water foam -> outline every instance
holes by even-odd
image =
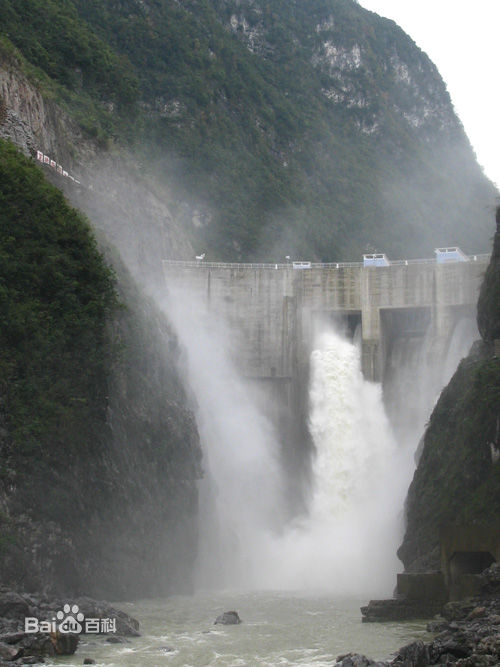
[[[286,524],[285,498],[279,439],[270,421],[263,415],[259,398],[239,375],[230,357],[239,352],[232,335],[198,302],[183,294],[171,297],[169,312],[185,349],[185,367],[204,452],[205,477],[200,486],[200,586],[208,588],[319,590],[340,595],[390,595],[395,583],[395,573],[402,567],[395,554],[402,537],[404,500],[414,466],[413,457],[417,436],[396,442],[384,408],[381,385],[363,379],[359,346],[331,330],[319,336],[311,357],[310,410],[310,429],[314,444],[313,479],[308,514]],[[447,373],[452,367],[460,345],[451,344]],[[421,368],[421,351],[417,350],[410,368]],[[399,364],[405,371],[403,357]]]
[[[274,565],[267,580],[285,588],[326,590],[340,594],[390,594],[394,585],[396,572],[400,564],[395,554],[402,534],[402,507],[412,468],[411,453],[397,448],[383,405],[380,385],[366,381],[361,373],[359,348],[333,331],[320,336],[317,347],[311,356],[310,427],[316,450],[313,468],[314,484],[309,515],[285,531],[273,544]]]
[[[215,320],[200,301],[195,301],[193,295],[171,292],[168,312],[184,347],[183,367],[192,396],[192,407],[195,413],[204,455],[204,479],[200,486],[199,586],[206,588],[254,587],[263,566],[262,555],[270,533],[284,522],[284,497],[282,473],[279,463],[279,442],[271,422],[263,415],[251,386],[240,377],[232,360],[232,338],[220,320]]]

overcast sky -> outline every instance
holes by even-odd
[[[380,15],[393,19],[434,62],[446,84],[456,111],[474,148],[478,160],[488,177],[500,187],[500,18],[500,0],[358,0],[360,5]]]

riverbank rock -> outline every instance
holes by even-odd
[[[22,649],[6,644],[0,642],[0,660],[11,661],[15,660],[22,655]]]
[[[342,667],[371,667],[377,664],[372,660],[361,654],[349,653],[350,654],[341,655],[336,658],[336,664]]]
[[[112,636],[121,636],[136,637],[140,636],[140,625],[137,620],[121,610],[117,609],[105,601],[98,601],[88,597],[81,597],[74,600],[78,606],[80,611],[84,614],[85,618],[116,619],[116,631]]]
[[[24,629],[25,618],[32,617],[42,621],[56,618],[57,613],[66,608],[78,607],[78,612],[73,613],[82,613],[85,619],[110,619],[114,621],[115,633],[111,629],[101,631],[104,635],[112,632],[113,636],[140,636],[139,630],[140,626],[137,620],[123,611],[114,607],[106,601],[100,601],[87,597],[82,597],[71,599],[49,598],[43,595],[34,595],[20,594],[13,591],[1,590],[0,595],[0,637],[7,634],[14,643],[17,632],[24,636]]]
[[[228,611],[218,616],[214,623],[214,624],[231,625],[240,624],[241,620],[237,612],[235,611]]]
[[[7,619],[14,619],[12,620],[24,619],[29,613],[30,609],[30,605],[26,599],[17,593],[12,591],[5,591],[0,594],[0,617]]]
[[[482,586],[482,590],[486,593],[495,593],[500,594],[500,563],[493,563],[492,565],[481,573]]]
[[[53,633],[50,633],[50,639],[54,647],[55,655],[73,655],[76,651],[79,641],[79,635],[71,633],[66,633],[57,632]]]
[[[374,665],[392,667],[426,667],[432,665],[453,665],[457,667],[491,667],[500,665],[500,595],[496,592],[492,594],[488,591],[488,582],[496,577],[496,568],[485,576],[485,594],[480,597],[444,604],[442,612],[443,616],[428,623],[427,631],[437,633],[431,641],[425,642],[421,640],[413,642],[399,649],[390,660],[378,663],[357,654],[349,654],[337,657],[337,663],[343,667],[370,667]]]
[[[425,667],[423,666],[434,664],[431,660],[431,649],[429,645],[421,641],[417,641],[405,646],[400,649],[392,662],[393,665],[404,667]]]
[[[361,607],[362,619],[363,622],[378,622],[428,618],[433,616],[441,610],[442,602],[438,602],[430,600],[411,600],[404,598],[392,598],[394,599],[376,600],[371,600],[368,605]]]
[[[56,647],[53,640],[49,635],[42,633],[30,633],[18,632],[5,635],[0,635],[0,667],[5,663],[10,664],[20,664],[35,664],[40,662],[44,662],[44,657],[52,657],[57,654]],[[69,655],[75,652],[78,641],[78,637],[75,639],[65,639],[59,645],[59,655]],[[68,648],[71,643],[74,647],[72,650]]]
[[[37,619],[39,621],[51,621],[64,611],[71,609],[71,613],[85,628],[85,619],[98,619],[105,622],[99,624],[100,634],[108,634],[111,641],[120,643],[127,640],[119,638],[126,636],[130,637],[139,636],[139,622],[124,612],[115,608],[105,601],[98,601],[85,597],[77,598],[73,600],[50,599],[43,595],[29,595],[3,589],[0,593],[0,629],[0,666],[18,664],[35,664],[44,662],[44,658],[66,655],[73,655],[77,649],[80,637],[79,633],[57,632],[25,632],[25,618]]]

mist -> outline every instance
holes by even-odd
[[[414,336],[394,335],[388,354],[385,372],[384,387],[384,403],[397,440],[405,446],[416,449],[424,433],[427,422],[443,387],[449,382],[461,359],[467,355],[474,340],[480,338],[475,318],[464,316],[457,321],[448,340],[443,348],[443,341],[436,341],[431,331],[427,331],[424,336]]]
[[[201,534],[197,582],[203,588],[255,589],[327,592],[336,595],[376,596],[391,595],[401,564],[395,554],[404,534],[404,500],[415,466],[415,455],[435,400],[478,333],[471,318],[459,319],[443,354],[443,340],[438,344],[430,332],[423,336],[397,334],[389,353],[391,370],[385,386],[364,379],[361,369],[360,335],[351,340],[348,326],[335,331],[330,324],[318,322],[310,356],[309,429],[313,444],[312,469],[305,510],[291,517],[287,494],[286,449],[282,432],[271,418],[258,389],[241,377],[242,360],[245,356],[243,333],[231,330],[220,312],[192,292],[169,289],[168,313],[185,350],[182,365],[199,427],[207,472],[201,488],[200,528]]]
[[[331,592],[337,595],[374,595],[391,594],[399,561],[395,555],[403,525],[402,506],[412,469],[410,452],[397,446],[383,406],[381,386],[364,379],[361,371],[359,346],[332,329],[320,333],[316,338],[311,358],[310,404],[310,429],[316,451],[313,462],[313,482],[308,516],[292,523],[271,545],[272,567],[265,570],[266,584],[291,589],[308,589]]]
[[[191,397],[191,405],[196,417],[204,454],[205,475],[200,490],[200,539],[197,580],[203,588],[230,588],[255,585],[259,580],[259,563],[270,535],[282,525],[285,517],[283,477],[278,437],[273,425],[259,409],[259,400],[254,390],[238,373],[232,358],[237,352],[230,333],[219,318],[211,316],[204,303],[192,293],[170,289],[167,303],[168,313],[184,349],[180,363]]]
[[[194,588],[317,590],[341,595],[390,596],[400,564],[395,554],[404,531],[404,499],[414,468],[414,456],[433,405],[441,389],[474,339],[476,326],[471,321],[459,323],[446,355],[438,354],[430,335],[416,341],[402,338],[393,342],[385,386],[365,381],[360,370],[359,346],[328,327],[320,327],[311,349],[309,397],[309,430],[314,450],[304,443],[301,462],[305,488],[295,490],[291,480],[285,432],[267,393],[240,374],[246,354],[243,332],[230,329],[222,314],[209,309],[203,295],[176,291],[161,275],[161,258],[191,258],[203,248],[193,248],[193,235],[180,223],[178,203],[167,187],[154,194],[143,180],[130,184],[131,173],[126,170],[111,173],[104,167],[93,172],[92,187],[79,192],[78,205],[90,215],[109,243],[115,245],[139,284],[166,316],[177,339],[177,364],[197,425],[203,452],[203,478],[199,481],[198,553],[194,577]],[[280,238],[272,249],[280,256],[298,246],[290,235]],[[171,358],[170,341],[165,339],[165,356]],[[183,210],[197,211],[195,203],[185,203]]]

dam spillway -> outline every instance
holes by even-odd
[[[396,334],[412,336],[428,333],[439,344],[445,347],[458,320],[465,316],[474,317],[479,290],[490,255],[476,255],[467,260],[440,264],[434,260],[413,260],[392,262],[387,266],[366,266],[362,263],[302,264],[298,269],[292,264],[238,264],[163,260],[163,270],[168,288],[190,292],[203,301],[215,316],[224,320],[235,337],[241,341],[238,363],[243,376],[284,385],[297,380],[307,367],[315,330],[319,322],[331,320],[353,332],[359,323],[361,330],[362,368],[365,379],[383,382],[385,362],[391,338]]]
[[[291,527],[283,540],[292,540],[293,552],[305,556],[318,550],[315,536],[332,533],[330,518],[324,528],[322,508],[332,505],[321,500],[331,486],[329,473],[323,478],[316,467],[330,457],[330,448],[345,450],[341,473],[352,480],[363,467],[369,478],[375,467],[371,455],[391,445],[386,434],[384,410],[390,404],[394,418],[387,414],[398,444],[397,455],[380,455],[380,461],[397,461],[396,472],[389,470],[391,482],[381,486],[394,490],[395,480],[402,484],[403,492],[389,497],[390,505],[400,509],[422,426],[443,381],[430,377],[426,370],[441,366],[461,322],[475,319],[476,301],[489,256],[478,256],[463,261],[440,264],[434,260],[397,262],[384,266],[365,266],[361,263],[325,265],[306,264],[223,264],[203,262],[164,261],[163,266],[170,305],[168,311],[180,342],[179,362],[189,385],[209,471],[202,506],[207,508],[207,525],[211,526],[203,543],[203,581],[240,581],[242,563],[254,562],[259,586],[262,581],[260,563],[265,536],[275,525]],[[231,558],[232,564],[220,571],[221,553],[233,553],[232,534],[238,534],[242,557]],[[323,350],[321,340],[330,328],[339,333],[329,345]],[[268,545],[275,560],[280,561],[282,541]],[[295,530],[295,518],[308,516],[304,530]],[[332,393],[339,403],[325,406],[322,398]],[[398,537],[397,530],[387,542],[395,554]],[[361,482],[360,498],[373,485]],[[366,456],[370,463],[360,467],[356,462]],[[317,392],[315,386],[323,376],[325,381]],[[224,517],[212,526],[212,517]],[[397,516],[388,528],[397,528]],[[405,374],[394,373],[394,364]],[[454,355],[454,369],[460,356]]]

